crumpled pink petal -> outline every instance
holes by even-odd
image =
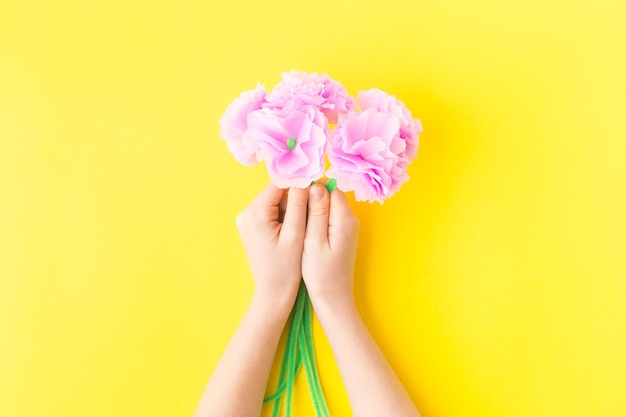
[[[326,175],[337,180],[337,187],[344,191],[354,191],[357,201],[381,202],[396,193],[402,184],[408,180],[407,167],[417,153],[418,136],[421,131],[421,123],[412,117],[405,105],[394,97],[376,89],[359,92],[356,102],[358,111],[353,111],[341,117],[331,136],[327,154],[331,165]]]
[[[344,191],[354,191],[356,199],[381,202],[395,193],[408,178],[407,167],[417,154],[419,136],[422,131],[421,122],[413,117],[402,101],[378,89],[360,91],[355,101],[340,83],[323,74],[290,71],[282,74],[282,79],[269,94],[262,85],[243,93],[229,105],[220,121],[220,134],[237,160],[245,165],[253,165],[261,161],[265,162],[271,181],[280,188],[297,187],[303,188],[324,175],[326,153],[331,165],[326,175],[337,180],[337,187]],[[331,135],[329,124],[338,123]]]
[[[354,108],[354,101],[341,84],[331,78],[326,74],[308,73],[300,71],[283,72],[282,79],[267,96],[267,101],[262,107],[273,109],[287,109],[292,110],[307,105],[317,107],[328,119],[331,124],[336,123],[339,114],[343,114]]]
[[[319,110],[312,106],[303,106],[302,108],[286,111],[265,108],[252,112],[248,118],[248,129],[243,138],[244,143],[251,148],[258,149],[257,156],[260,160],[265,162],[271,182],[280,188],[287,188],[292,187],[305,188],[323,175],[325,167],[325,148],[329,132],[327,120]],[[289,138],[295,139],[295,144],[291,150],[288,146]]]
[[[244,134],[248,128],[247,118],[250,113],[261,108],[265,100],[266,90],[262,85],[258,85],[256,89],[244,92],[229,105],[219,123],[221,128],[220,133],[220,137],[224,139],[230,151],[241,164],[249,166],[255,165],[259,162],[256,156],[256,149],[248,147],[242,140]]]
[[[416,157],[417,153],[419,136],[423,129],[420,120],[413,118],[410,111],[403,102],[381,90],[373,88],[368,90],[362,90],[357,93],[356,102],[357,109],[362,110],[373,109],[397,116],[401,120],[400,137],[405,141],[405,150],[398,155],[400,159],[399,164],[405,167]]]

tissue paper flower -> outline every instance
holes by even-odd
[[[418,140],[420,134],[423,129],[419,120],[413,118],[411,113],[403,102],[379,89],[359,90],[356,99],[357,108],[361,110],[372,109],[395,115],[401,120],[400,137],[405,140],[406,146],[405,150],[399,156],[399,164],[405,168],[417,154]]]
[[[226,142],[228,148],[238,161],[244,165],[251,166],[259,162],[256,156],[256,150],[250,148],[241,140],[248,127],[247,118],[250,113],[261,108],[261,106],[265,99],[266,92],[264,86],[258,85],[255,90],[247,91],[243,93],[228,106],[219,122],[221,128],[220,135]]]
[[[354,106],[353,100],[342,85],[338,82],[332,79],[326,74],[308,73],[299,71],[283,72],[282,79],[267,96],[266,102],[263,107],[274,109],[284,109],[293,110],[305,105],[311,105],[317,107],[328,119],[329,123],[337,123],[338,114],[351,110]]]
[[[261,161],[265,162],[271,181],[280,188],[297,187],[304,188],[324,176],[336,180],[337,187],[343,191],[354,191],[356,199],[381,202],[395,193],[408,178],[407,168],[416,155],[422,126],[419,120],[415,119],[402,101],[378,89],[361,90],[354,101],[342,85],[325,74],[292,71],[283,73],[281,81],[268,94],[263,86],[242,94],[229,105],[220,121],[221,135],[237,160],[245,165],[253,165]],[[330,163],[328,171],[324,172],[326,155]],[[329,126],[335,124],[332,134]]]
[[[406,170],[399,166],[400,155],[406,151],[406,141],[400,137],[401,120],[397,115],[387,113],[370,108],[360,112],[352,112],[341,119],[332,134],[328,151],[328,155],[331,166],[327,173],[327,177],[336,178],[338,188],[344,191],[354,191],[357,201],[369,200],[381,202],[395,193],[408,178]]]
[[[290,111],[263,109],[252,112],[248,117],[248,129],[244,136],[243,141],[250,149],[257,149],[257,159],[265,162],[271,181],[280,188],[296,187],[305,188],[323,175],[325,167],[325,150],[327,138],[329,134],[328,123],[322,112],[312,106],[307,105]]]

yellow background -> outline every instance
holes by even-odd
[[[385,205],[352,204],[362,223],[355,293],[365,321],[425,416],[536,417],[626,416],[626,29],[626,3],[619,1],[342,1],[36,1],[0,0],[0,416],[189,416],[245,308],[252,289],[245,257],[234,226],[235,216],[268,181],[264,167],[243,168],[231,156],[218,136],[218,119],[231,100],[260,81],[271,88],[285,69],[327,72],[353,92],[376,86],[400,97],[424,124],[419,156],[410,169],[412,179]],[[333,416],[349,415],[348,403],[324,334],[315,328],[322,384]],[[305,379],[298,381],[296,416],[312,415]]]

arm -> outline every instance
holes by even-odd
[[[291,189],[288,194],[270,184],[237,218],[237,224],[248,258],[255,284],[254,294],[242,321],[228,345],[212,375],[195,413],[195,417],[260,416],[265,389],[279,339],[296,297],[301,275],[301,260],[306,218],[308,190]]]
[[[315,185],[310,188],[308,222],[305,236],[302,272],[313,306],[330,343],[347,391],[353,413],[356,417],[369,416],[396,416],[419,417],[419,413],[408,394],[373,339],[358,313],[353,294],[353,276],[358,234],[358,220],[351,211],[343,193],[335,190],[330,196],[322,186]]]

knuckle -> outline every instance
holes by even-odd
[[[346,216],[341,219],[342,220],[340,224],[345,228],[350,230],[357,231],[358,231],[360,226],[360,222],[358,218],[353,214]]]
[[[237,230],[241,231],[243,227],[243,221],[241,215],[238,215],[235,219],[235,223]]]
[[[235,218],[235,222],[237,229],[241,231],[242,230],[246,229],[248,224],[249,224],[250,218],[250,214],[248,209],[245,209],[239,213]]]
[[[312,216],[316,217],[321,216],[326,216],[329,212],[329,211],[328,207],[322,206],[312,206],[310,207],[309,208],[309,215]]]
[[[289,205],[296,207],[306,207],[307,205],[307,196],[301,193],[297,193],[291,192],[289,196],[288,201]]]

